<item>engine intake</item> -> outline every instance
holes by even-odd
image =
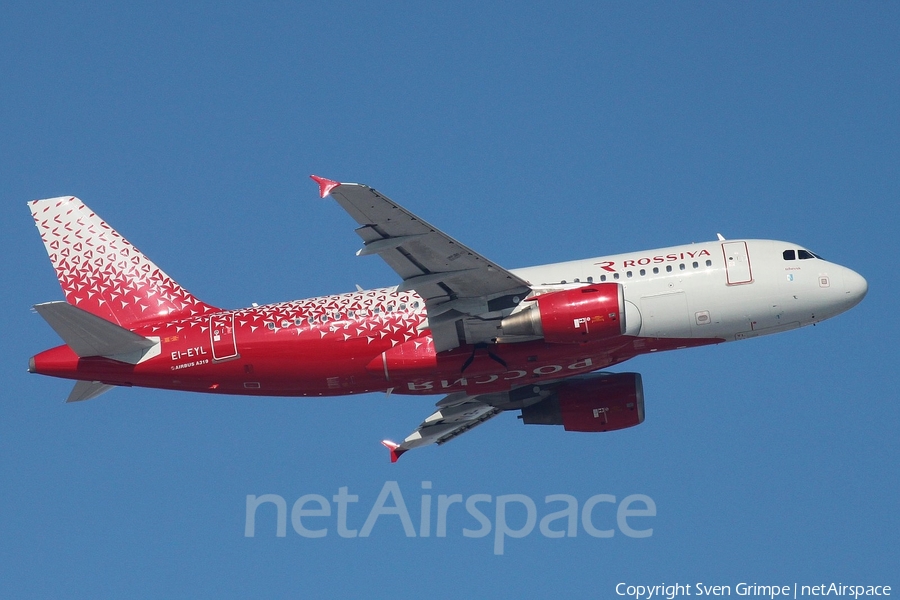
[[[641,424],[644,419],[644,400],[641,376],[637,373],[621,373],[617,374],[596,374],[586,377],[567,380],[559,384],[552,395],[540,402],[522,409],[521,418],[525,424],[563,425],[566,431],[601,432],[622,429]]]
[[[549,343],[583,343],[622,335],[626,332],[624,288],[619,283],[602,283],[540,295],[530,299],[533,305],[502,320],[501,327],[503,335],[541,336]]]

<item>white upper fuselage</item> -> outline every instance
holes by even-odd
[[[628,334],[646,337],[675,338],[720,338],[728,341],[783,331],[818,322],[844,312],[858,303],[868,290],[865,279],[850,269],[824,260],[793,243],[768,240],[722,240],[511,270],[537,288],[558,289],[599,282],[617,282],[623,284],[626,301],[626,328]]]

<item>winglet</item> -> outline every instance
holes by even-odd
[[[383,440],[381,443],[390,450],[391,463],[396,463],[400,456],[407,450],[399,447],[401,446],[389,440]]]
[[[319,185],[321,198],[325,198],[329,195],[330,191],[341,184],[338,182],[314,175],[310,175],[311,180],[312,179]]]

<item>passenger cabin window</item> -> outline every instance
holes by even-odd
[[[784,260],[795,260],[795,252],[792,248],[783,252],[783,256]]]
[[[605,275],[601,275],[600,280],[601,282],[605,282],[607,280],[607,276],[604,274]]]

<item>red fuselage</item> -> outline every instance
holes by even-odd
[[[593,343],[550,344],[543,341],[462,347],[436,354],[432,341],[423,303],[414,292],[396,293],[387,288],[194,316],[187,319],[136,325],[134,332],[159,341],[159,349],[135,365],[100,357],[80,358],[65,344],[34,356],[32,371],[47,375],[106,383],[213,393],[282,396],[327,396],[389,390],[402,394],[428,394],[460,392],[475,394],[508,390],[533,381],[551,381],[604,368],[646,352],[718,343],[721,339],[661,339],[620,336]]]

